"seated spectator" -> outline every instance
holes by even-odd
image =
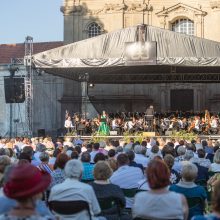
[[[215,184],[213,191],[212,198],[212,213],[204,216],[196,216],[191,219],[194,220],[219,220],[220,218],[220,180],[218,180]]]
[[[176,162],[184,161],[186,159],[184,157],[186,152],[186,148],[184,146],[180,145],[177,149],[177,155],[178,155],[175,159]]]
[[[36,161],[33,161],[33,156],[34,152],[32,147],[30,146],[25,146],[22,151],[22,153],[24,153],[28,155],[30,159],[32,164],[33,164],[34,166]],[[36,163],[39,164],[39,162]]]
[[[52,187],[51,192],[49,198],[49,202],[52,201],[77,201],[75,200],[86,201],[89,205],[90,211],[91,217],[92,215],[92,220],[96,220],[95,215],[97,215],[101,212],[100,207],[93,189],[90,185],[83,183],[79,181],[82,175],[83,167],[82,163],[78,160],[71,160],[69,161],[68,161],[64,169],[64,170],[66,177],[65,181],[63,183],[55,185],[56,186]],[[72,215],[63,215],[56,213],[56,215],[60,217],[62,219],[79,219],[88,220],[90,219],[89,215],[87,211],[82,211],[82,212]]]
[[[99,161],[105,161],[106,160],[106,156],[102,153],[100,153],[100,152],[96,154],[94,158],[94,163],[97,163]]]
[[[92,143],[91,145],[90,143],[86,145],[87,152],[91,153],[92,151]]]
[[[73,148],[71,149],[77,151],[79,156],[80,156],[82,152],[81,147],[81,145],[76,145],[74,149]]]
[[[210,141],[208,145],[208,142],[205,140],[203,140],[202,143],[203,149],[205,150],[206,154],[213,154],[214,152],[214,150],[211,142]]]
[[[134,200],[134,204],[132,210],[132,214],[133,218],[138,218],[138,217],[142,218],[151,219],[187,219],[188,213],[188,209],[187,202],[184,196],[180,194],[173,192],[169,191],[167,188],[170,182],[170,173],[169,169],[165,163],[161,160],[153,160],[148,164],[147,173],[147,177],[150,188],[150,190],[145,192],[141,192],[137,193]]]
[[[19,159],[18,163],[20,160],[25,160],[30,163],[31,163],[32,160],[29,154],[23,152],[21,153],[20,154],[18,158]]]
[[[209,168],[211,164],[211,161],[210,160],[205,158],[206,154],[204,149],[199,149],[197,150],[198,158],[194,157],[191,159],[189,160],[193,163],[195,163],[199,165],[204,167]]]
[[[159,146],[155,145],[151,148],[151,149],[149,153],[148,152],[148,156],[150,160],[154,159],[155,156],[162,156],[160,151]]]
[[[218,149],[215,153],[213,161],[215,163],[212,163],[209,169],[210,171],[215,172],[220,172],[220,149]]]
[[[193,182],[195,181],[197,177],[198,169],[195,164],[192,164],[191,162],[185,161],[187,162],[183,162],[183,165],[181,173],[182,178],[179,183],[175,185],[171,185],[169,189],[172,191],[177,192],[182,194],[187,198],[189,199],[193,197],[199,197],[204,201],[204,205],[206,203],[207,195],[205,190],[204,187],[197,185]],[[190,209],[189,212],[189,219],[196,215],[203,215],[204,210],[204,206],[201,204]]]
[[[50,157],[49,162],[50,165],[54,166],[57,156],[62,152],[60,148],[56,148],[53,153],[53,155],[54,156]]]
[[[149,161],[149,159],[145,156],[146,152],[146,147],[144,147],[140,145],[136,145],[134,148],[135,156],[134,161],[139,164],[142,164],[144,168],[146,168]]]
[[[90,152],[83,152],[81,156],[81,159],[83,167],[83,171],[81,179],[83,181],[93,181],[94,179],[93,172],[94,168],[94,164],[90,163],[91,159],[91,157],[89,153]]]
[[[57,184],[62,183],[65,179],[64,169],[65,165],[69,159],[69,157],[65,154],[64,153],[60,153],[57,157],[54,165],[54,170],[51,174],[52,179],[51,183],[50,188]]]
[[[71,154],[71,159],[79,159],[79,155],[78,152],[74,150]]]
[[[4,178],[4,172],[7,166],[11,164],[11,161],[9,157],[5,155],[1,155],[3,156],[0,156],[0,188],[3,184]]]
[[[180,180],[180,176],[178,172],[172,168],[174,164],[174,157],[172,155],[168,154],[166,154],[164,158],[164,161],[167,165],[170,171],[170,183],[173,184],[177,184]]]
[[[8,206],[4,203],[5,212],[0,217],[1,220],[10,219],[16,220],[21,219],[25,219],[29,220],[30,219],[49,220],[56,219],[51,216],[44,215],[48,212],[43,211],[43,212],[39,210],[39,200],[41,199],[42,193],[49,186],[51,178],[48,173],[42,173],[34,166],[29,163],[25,163],[27,164],[22,164],[11,167],[7,176],[7,179],[3,189],[4,193],[7,197],[11,199]],[[0,201],[7,201],[7,199],[1,197]],[[11,206],[13,208],[9,211],[5,211]],[[13,204],[15,199],[17,203]]]
[[[110,158],[114,158],[116,154],[116,151],[114,149],[110,149],[108,152],[108,156],[109,160]]]
[[[184,161],[189,161],[193,159],[194,158],[194,154],[192,150],[187,150],[184,156]]]
[[[34,164],[34,165],[38,166],[41,162],[39,157],[41,153],[46,151],[46,146],[40,143],[38,143],[36,147],[36,151],[33,156]]]
[[[48,163],[49,161],[49,154],[45,152],[42,152],[39,156],[39,158],[41,162],[38,166],[37,166],[40,171],[46,172],[50,174],[52,173],[52,167],[50,167]]]
[[[138,188],[138,182],[143,179],[144,179],[144,177],[143,173],[140,168],[129,166],[129,161],[128,156],[124,153],[120,154],[119,154],[117,158],[118,168],[113,174],[110,179],[110,182],[113,184],[117,185],[122,189],[129,189]],[[131,208],[133,203],[133,199],[131,198],[126,198],[126,208]]]
[[[107,159],[107,161],[109,165],[113,171],[113,172],[117,170],[118,168],[117,162],[116,159],[110,158],[111,159]]]
[[[125,153],[128,155],[129,161],[129,166],[137,167],[141,169],[143,173],[144,168],[142,164],[139,164],[134,161],[135,155],[135,153],[131,150],[129,150],[129,151]]]
[[[91,161],[89,162],[94,163],[94,158],[97,153],[99,153],[99,149],[100,145],[99,143],[94,143],[93,146],[91,154],[90,152],[91,157]]]
[[[103,199],[112,197],[117,199],[120,207],[121,208],[125,207],[125,198],[123,192],[120,188],[119,186],[109,183],[109,179],[112,174],[112,171],[110,167],[107,162],[101,161],[100,161],[96,163],[94,170],[94,176],[95,180],[91,185],[93,188],[95,192],[97,199]],[[118,207],[114,207],[109,209],[102,213],[102,215],[106,217],[108,220],[112,220],[117,219],[118,215]]]
[[[107,155],[109,153],[105,150],[106,146],[106,142],[104,141],[100,141],[99,144],[100,145],[99,152],[105,154],[103,155]]]

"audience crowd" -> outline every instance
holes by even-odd
[[[141,143],[131,138],[126,144],[123,140],[109,142],[101,141],[96,143],[75,139],[68,138],[64,140],[60,138],[54,141],[48,137],[27,139],[29,138],[0,139],[0,219],[19,220],[51,219],[106,220],[153,219],[158,220],[169,219],[220,220],[220,140],[185,140],[154,138],[146,138]]]

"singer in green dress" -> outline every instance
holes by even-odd
[[[103,112],[100,119],[100,125],[98,131],[99,134],[102,135],[109,135],[110,131],[109,133],[109,126],[107,124],[107,116],[105,111],[103,111]]]

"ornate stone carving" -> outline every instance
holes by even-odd
[[[148,7],[147,4],[143,3],[144,4],[137,3],[133,3],[129,5],[128,4],[127,11],[131,11],[140,12],[147,10]]]
[[[127,5],[123,3],[121,4],[105,4],[104,7],[97,10],[90,10],[89,13],[91,14],[95,14],[116,12],[123,11],[131,12],[135,12],[152,11],[153,9],[154,8],[150,5],[149,7],[147,4],[143,3],[134,3]]]
[[[89,13],[92,14],[106,13],[109,12],[116,12],[124,10],[126,7],[126,5],[122,3],[123,4],[105,4],[104,7],[97,10],[90,10]]]
[[[60,11],[65,15],[71,15],[77,13],[77,14],[81,14],[85,13],[86,9],[81,5],[75,5],[71,6],[62,6],[60,7]]]
[[[210,5],[212,9],[219,8],[220,8],[220,0],[210,0]]]
[[[166,17],[171,14],[182,15],[186,15],[191,14],[204,16],[207,15],[207,12],[204,11],[199,8],[199,9],[192,7],[188,5],[186,5],[182,3],[179,3],[175,5],[168,8],[163,7],[163,9],[157,13],[155,14],[159,17]]]

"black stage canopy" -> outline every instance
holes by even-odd
[[[215,82],[220,81],[220,43],[209,40],[183,34],[151,26],[145,26],[145,41],[157,41],[157,65],[146,65],[126,66],[125,51],[125,46],[126,42],[133,42],[137,41],[137,26],[123,29],[67,45],[33,55],[32,59],[34,67],[41,69],[50,74],[78,81],[87,79],[90,83],[124,83],[175,82],[179,81],[186,82]]]

